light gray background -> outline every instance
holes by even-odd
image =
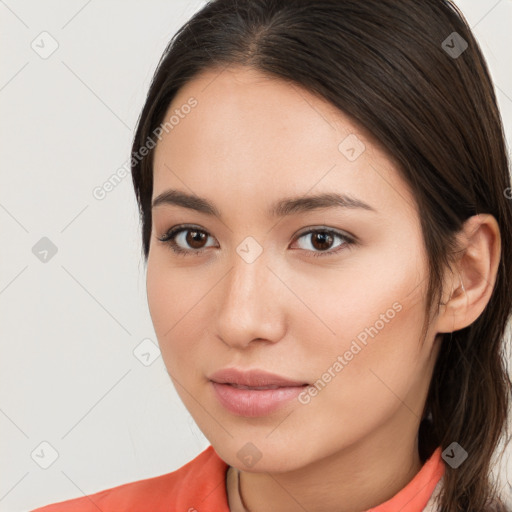
[[[0,76],[1,135],[0,214],[2,247],[0,273],[1,343],[0,430],[1,445],[0,511],[22,511],[178,469],[209,445],[180,401],[159,357],[146,366],[157,355],[155,345],[142,345],[142,362],[134,354],[140,343],[157,343],[147,306],[138,217],[130,175],[100,201],[91,193],[128,160],[132,135],[153,71],[170,37],[204,2],[197,0],[154,0],[147,2],[113,0],[35,1],[0,0],[1,69]],[[481,44],[493,76],[509,142],[512,135],[512,74],[510,62],[512,43],[512,0],[459,0],[459,4]],[[57,254],[42,263],[31,249],[45,236],[57,247]],[[43,59],[30,45],[42,52],[50,50],[54,39],[59,47],[50,57]],[[52,463],[52,449],[40,443],[48,442],[59,455],[47,469],[40,467]]]

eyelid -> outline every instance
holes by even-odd
[[[340,252],[352,248],[350,247],[358,244],[358,240],[355,236],[347,234],[338,229],[321,226],[313,227],[306,228],[306,229],[295,236],[293,243],[305,236],[315,233],[326,233],[334,237],[339,238],[344,242],[334,248],[324,251],[315,251],[304,249],[298,249],[305,251],[309,255],[306,257],[328,257],[330,256],[335,257]]]
[[[326,232],[335,234],[342,237],[351,240],[354,244],[358,241],[357,237],[346,231],[339,229],[321,225],[316,225],[305,228],[298,233],[294,238],[299,238],[305,234],[309,234],[313,232]]]
[[[299,249],[312,254],[313,257],[335,255],[341,250],[344,250],[344,246],[349,247],[358,244],[359,240],[356,236],[335,228],[319,225],[305,228],[295,235],[292,243],[294,243],[303,236],[317,232],[324,232],[343,239],[344,243],[334,249],[323,251],[314,251]],[[215,238],[206,230],[197,225],[185,224],[179,224],[166,231],[161,237],[157,237],[158,240],[169,246],[173,252],[179,255],[202,255],[206,250],[206,248],[200,249],[183,249],[175,244],[175,238],[180,234],[189,230],[196,230],[204,233],[209,237]]]
[[[157,236],[157,239],[164,244],[168,245],[175,254],[180,255],[189,255],[193,254],[197,255],[201,255],[206,249],[200,249],[196,250],[192,249],[183,249],[178,246],[175,242],[176,237],[183,232],[195,230],[197,231],[204,232],[209,237],[215,238],[206,230],[196,225],[184,224],[180,224],[175,226],[164,232],[163,236]]]

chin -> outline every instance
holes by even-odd
[[[223,444],[211,443],[215,450],[224,461],[229,465],[243,471],[255,473],[263,473],[265,472],[276,473],[293,471],[300,468],[308,463],[307,456],[303,451],[293,447],[291,444],[285,445],[282,440],[275,440],[278,442],[271,442],[263,438],[259,441],[246,436],[243,440],[232,438]]]

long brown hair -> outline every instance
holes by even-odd
[[[512,310],[512,193],[503,128],[488,67],[462,13],[448,0],[212,0],[197,13],[172,38],[157,67],[135,133],[132,150],[132,176],[140,211],[144,258],[147,263],[151,230],[151,202],[153,183],[153,150],[141,159],[138,151],[153,138],[176,92],[202,70],[240,64],[299,85],[325,99],[369,131],[398,163],[399,171],[412,190],[421,215],[422,232],[429,261],[429,281],[424,329],[439,308],[442,291],[442,275],[456,253],[455,236],[469,217],[483,212],[495,216],[501,231],[501,255],[495,287],[484,311],[470,326],[444,336],[426,402],[419,433],[419,453],[424,462],[438,445],[444,450],[455,440],[470,456],[457,470],[447,464],[440,504],[444,512],[506,510],[490,477],[492,459],[501,437],[509,432],[507,423],[512,386],[508,372],[505,345],[506,326]]]

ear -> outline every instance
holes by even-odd
[[[442,303],[436,322],[436,330],[440,333],[447,333],[462,329],[473,323],[481,314],[485,308],[493,291],[500,259],[501,249],[501,238],[498,224],[495,218],[489,214],[478,214],[467,219],[461,232],[457,237],[460,245],[460,255],[455,263],[456,272],[448,272],[444,283]]]

